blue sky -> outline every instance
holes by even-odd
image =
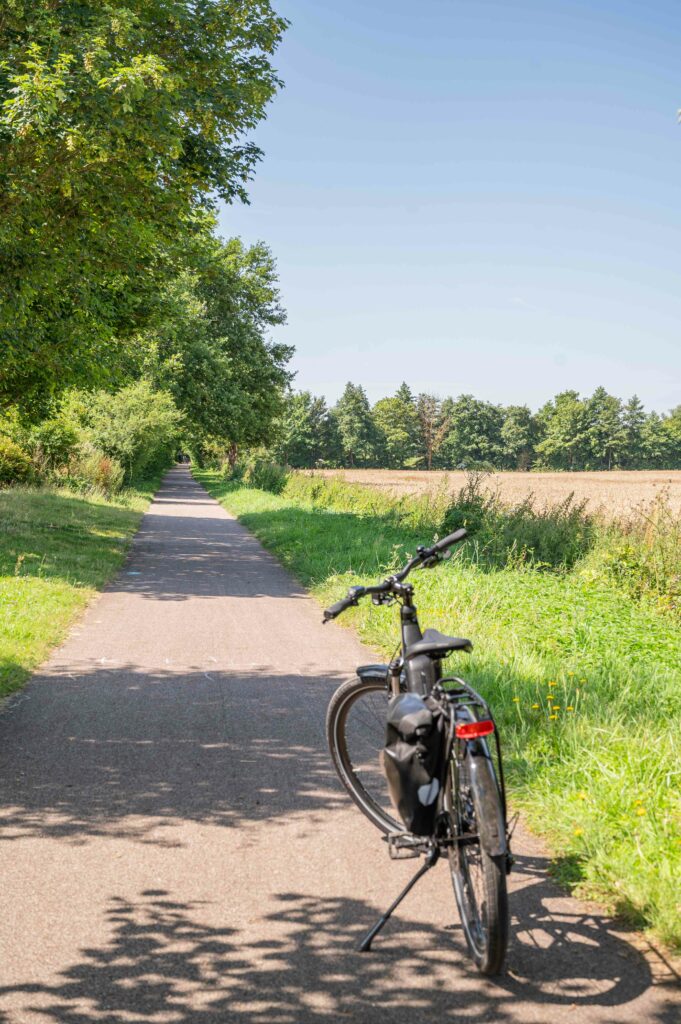
[[[277,258],[288,325],[276,337],[295,346],[296,385],[335,401],[348,379],[364,384],[372,401],[393,392],[404,378],[415,389],[455,395],[466,391],[495,402],[538,404],[568,386],[586,394],[600,384],[624,398],[636,391],[647,406],[663,411],[681,402],[681,127],[675,120],[681,101],[681,3],[619,0],[505,0],[423,0],[418,4],[401,0],[275,0],[275,8],[292,22],[274,62],[286,84],[254,138],[266,153],[250,189],[251,205],[225,208],[219,221],[222,234],[267,241]]]

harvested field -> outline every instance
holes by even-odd
[[[533,493],[538,502],[552,504],[562,501],[572,493],[577,501],[586,499],[592,511],[601,510],[610,516],[623,516],[642,505],[647,505],[661,493],[666,493],[671,508],[676,512],[681,512],[681,470],[669,471],[658,470],[566,473],[548,472],[526,473],[500,472],[487,475],[483,484],[487,489],[499,492],[504,500],[515,504]],[[314,470],[315,475],[342,478],[348,482],[361,484],[400,495],[437,489],[444,482],[455,493],[466,483],[467,475],[461,471],[333,470]]]

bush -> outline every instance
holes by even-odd
[[[72,459],[69,468],[69,484],[79,490],[99,492],[108,497],[120,491],[125,478],[125,473],[123,468],[117,460],[89,445],[85,444],[77,456]]]
[[[30,457],[19,445],[7,437],[0,435],[0,485],[8,485],[26,481],[30,478],[32,471],[32,465]]]
[[[77,393],[71,395],[70,410],[77,418],[87,439],[93,447],[123,467],[127,481],[131,482],[166,467],[174,458],[182,417],[168,392],[154,391],[147,381],[138,381],[113,394],[98,392],[92,395]]]
[[[668,493],[661,493],[651,504],[642,506],[631,517],[602,527],[600,542],[592,557],[585,562],[582,573],[588,578],[599,578],[610,584],[614,583],[636,597],[650,600],[661,610],[681,616],[681,517],[671,509]]]
[[[285,468],[274,462],[259,458],[255,459],[248,463],[243,473],[243,480],[246,486],[268,491],[277,494],[282,492],[289,477],[289,471]]]
[[[29,436],[33,461],[37,470],[41,475],[53,473],[62,467],[66,467],[71,457],[75,454],[78,443],[78,432],[75,424],[63,417],[58,417],[51,419],[45,420],[32,429]]]

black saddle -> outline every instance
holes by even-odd
[[[405,660],[418,655],[427,655],[433,658],[442,658],[452,651],[458,650],[471,651],[473,647],[471,640],[463,638],[448,636],[439,632],[438,630],[429,628],[425,630],[422,639],[409,647],[405,654]]]

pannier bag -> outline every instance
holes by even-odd
[[[429,835],[433,833],[435,815],[442,774],[442,761],[444,754],[444,736],[442,715],[434,702],[430,708],[428,700],[414,693],[403,693],[392,698],[388,709],[386,745],[382,752],[383,767],[387,778],[391,798],[408,831],[418,835]]]

